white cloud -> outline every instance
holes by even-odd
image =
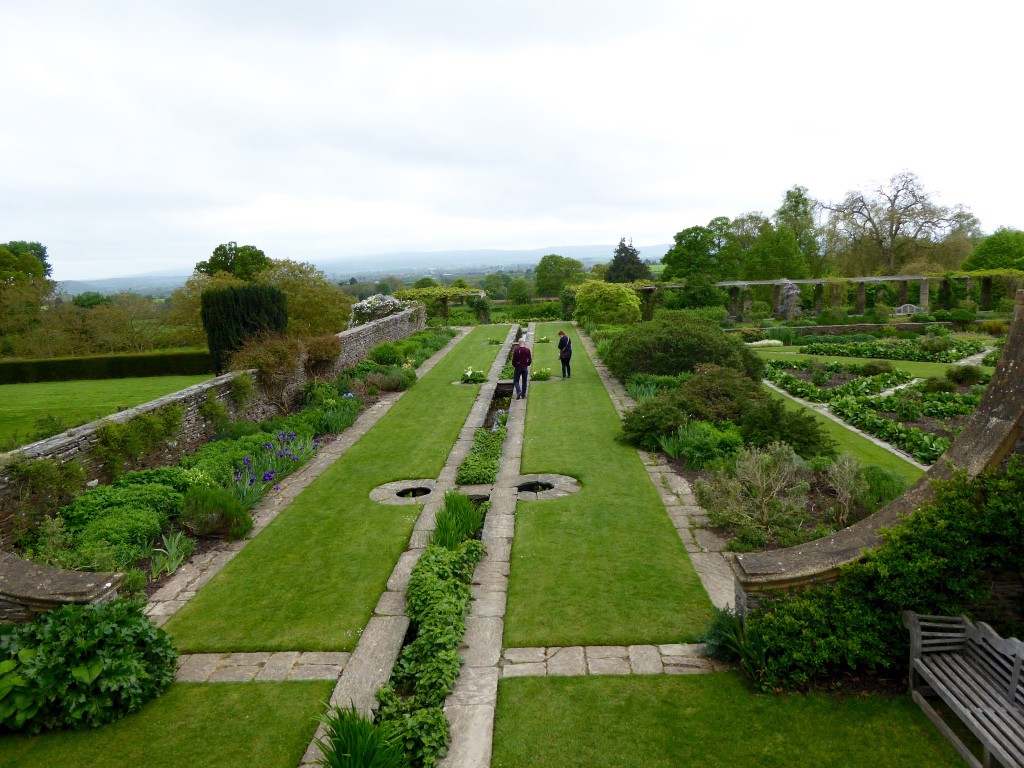
[[[1001,225],[1024,227],[1014,184],[1023,170],[1014,114],[1005,113],[1019,72],[1014,36],[1023,12],[996,2],[896,4],[871,0],[849,8],[808,2],[689,4],[675,2],[463,1],[369,3],[169,2],[8,2],[5,6],[5,51],[0,92],[9,116],[0,127],[0,239],[37,239],[48,245],[58,278],[105,276],[172,267],[189,268],[221,242],[235,240],[310,258],[417,249],[535,247],[576,242],[667,242],[675,232],[718,216],[773,210],[794,183],[827,201],[909,169],[944,203],[965,203],[990,231]]]

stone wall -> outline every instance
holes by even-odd
[[[201,410],[211,391],[233,416],[259,420],[276,415],[278,408],[261,395],[257,386],[243,410],[238,409],[230,395],[233,380],[240,372],[232,372],[147,403],[134,407],[0,456],[0,544],[11,531],[12,511],[10,502],[13,491],[9,476],[1,468],[20,458],[70,460],[78,460],[85,469],[87,482],[94,484],[108,480],[111,473],[92,454],[99,428],[109,423],[124,423],[141,414],[148,413],[176,404],[184,407],[183,425],[178,439],[167,446],[163,453],[152,457],[151,464],[158,465],[172,463],[185,454],[193,451],[212,437],[212,425],[203,417]],[[419,305],[398,314],[341,332],[342,349],[334,367],[334,374],[352,368],[366,357],[369,350],[380,343],[400,340],[425,327],[425,311]],[[298,393],[307,380],[301,369],[288,387],[288,391]]]

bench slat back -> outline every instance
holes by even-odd
[[[980,623],[976,626],[970,626],[967,631],[968,642],[965,647],[965,656],[995,684],[1003,691],[1006,698],[1024,710],[1024,679],[1022,679],[1022,658],[1024,658],[1024,643],[1014,638],[1001,638],[988,624]]]

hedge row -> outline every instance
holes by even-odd
[[[85,357],[0,361],[0,384],[29,383],[51,381],[92,380],[175,375],[197,375],[213,373],[214,369],[210,354],[205,351],[173,351],[139,354],[121,354]]]

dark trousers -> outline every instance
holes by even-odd
[[[517,368],[514,369],[513,383],[515,395],[525,397],[527,389],[528,372],[529,368]]]
[[[561,365],[562,371],[562,378],[567,378],[571,377],[571,370],[570,365],[571,355],[570,357],[560,358]]]

